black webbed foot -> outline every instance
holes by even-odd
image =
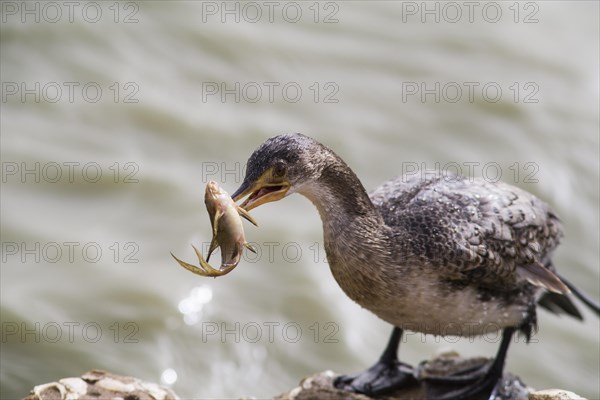
[[[496,398],[499,391],[502,391],[503,373],[506,355],[514,330],[513,328],[506,328],[503,333],[501,344],[495,359],[493,361],[478,365],[458,371],[454,374],[442,377],[427,377],[423,379],[425,383],[427,399],[438,400],[463,400],[488,399],[492,400]]]
[[[397,361],[390,363],[385,363],[381,361],[364,371],[356,374],[338,376],[334,381],[334,386],[337,388],[370,395],[380,395],[389,393],[400,388],[418,384],[413,372],[413,368],[408,365]]]
[[[401,330],[395,326],[387,346],[379,360],[376,364],[364,371],[358,374],[338,376],[334,381],[335,388],[371,395],[382,395],[401,388],[416,385],[417,381],[414,375],[414,371],[412,367],[406,364],[399,362],[396,355],[402,334]]]

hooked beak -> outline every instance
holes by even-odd
[[[248,195],[248,198],[239,206],[248,211],[266,203],[279,200],[285,197],[290,185],[286,179],[274,181],[271,177],[270,171],[266,171],[259,179],[254,182],[249,182],[245,181],[232,196],[233,200],[236,202]]]

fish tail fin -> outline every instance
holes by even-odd
[[[208,271],[204,268],[204,264],[208,265],[205,261],[203,264],[204,259],[199,257],[201,265],[201,267],[196,266],[183,261],[179,259],[171,252],[172,257],[177,261],[179,265],[193,273],[199,275],[203,276],[207,276]]]

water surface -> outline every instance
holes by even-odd
[[[543,2],[523,4],[495,3],[502,13],[499,19],[481,2],[470,21],[463,6],[461,19],[439,3],[426,3],[440,10],[439,22],[411,2],[295,2],[303,15],[295,22],[295,7],[277,3],[271,22],[266,4],[258,2],[262,17],[238,3],[227,2],[234,14],[224,13],[221,2],[157,1],[131,3],[98,3],[102,14],[97,23],[93,8],[76,7],[71,22],[64,4],[61,18],[39,3],[39,21],[18,9],[2,9],[1,44],[3,94],[1,118],[3,176],[1,298],[2,339],[1,398],[19,398],[36,384],[98,368],[170,384],[184,398],[268,397],[293,387],[302,377],[321,370],[353,372],[372,364],[384,346],[391,327],[348,299],[334,281],[324,259],[321,224],[314,207],[298,195],[252,211],[261,228],[247,227],[246,236],[258,245],[261,256],[248,258],[226,278],[204,280],[178,267],[168,252],[193,261],[191,245],[210,241],[210,226],[202,201],[206,181],[216,179],[231,193],[240,184],[246,159],[265,138],[283,132],[303,132],[332,147],[352,167],[368,190],[416,165],[432,168],[461,168],[461,172],[506,181],[533,192],[552,205],[565,224],[565,239],[555,255],[556,266],[582,289],[599,298],[599,121],[598,2]],[[563,387],[590,398],[599,398],[599,320],[586,310],[584,323],[540,311],[539,331],[532,344],[516,343],[509,353],[508,368],[536,388]],[[499,338],[447,340],[413,334],[400,346],[402,359],[413,364],[451,347],[467,355],[494,355]]]

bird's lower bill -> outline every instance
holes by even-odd
[[[266,203],[279,200],[285,197],[290,186],[288,182],[272,183],[264,183],[256,182],[254,185],[238,194],[236,191],[232,200],[237,201],[249,194],[248,198],[239,206],[248,211]]]

